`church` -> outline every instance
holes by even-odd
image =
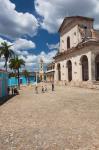
[[[97,89],[99,86],[99,31],[94,29],[93,25],[94,23],[94,19],[92,18],[80,16],[72,16],[70,17],[66,17],[63,22],[59,29],[60,37],[60,45],[59,50],[55,57],[54,58],[55,65],[54,70],[54,82],[57,84],[76,86],[92,88],[96,87]]]

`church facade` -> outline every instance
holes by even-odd
[[[66,17],[63,22],[59,30],[60,36],[60,45],[59,50],[55,57],[54,56],[55,66],[54,71],[55,71],[54,75],[54,79],[55,83],[60,84],[66,84],[64,85],[70,84],[68,85],[87,87],[93,88],[94,86],[96,87],[98,86],[99,78],[99,31],[94,29],[93,26],[94,20],[95,19],[81,16],[73,16],[71,17]]]

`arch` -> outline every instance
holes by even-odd
[[[97,56],[96,54],[95,63],[95,75],[96,81],[99,81],[99,53]]]
[[[82,80],[84,81],[88,81],[89,79],[89,70],[88,63],[88,59],[86,55],[83,55],[81,58],[82,72]]]
[[[67,40],[67,49],[70,49],[70,37],[68,35]]]
[[[58,76],[58,81],[61,81],[61,68],[60,63],[57,64]]]
[[[68,60],[67,62],[68,74],[68,80],[69,82],[72,81],[72,64],[71,60]]]

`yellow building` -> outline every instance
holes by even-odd
[[[46,81],[49,82],[53,82],[54,81],[54,77],[55,69],[54,71],[55,65],[55,63],[53,62],[47,65],[46,77]]]
[[[39,68],[39,77],[40,81],[44,81],[44,62],[42,58],[40,59]]]

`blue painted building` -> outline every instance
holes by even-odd
[[[21,75],[20,78],[20,84],[23,85],[32,84],[36,81],[35,76],[31,76],[27,78],[25,76]],[[14,77],[10,77],[8,81],[8,83],[9,87],[16,86],[18,86],[18,78]]]
[[[0,70],[0,98],[4,97],[8,95],[8,73],[2,70]]]

